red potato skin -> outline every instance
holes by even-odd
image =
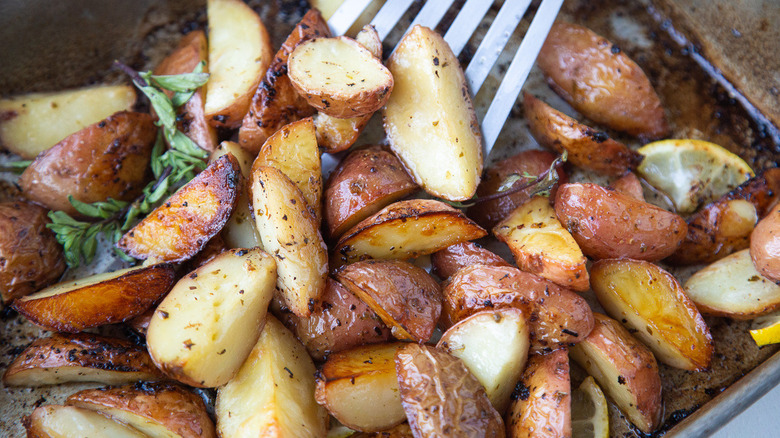
[[[750,254],[753,261],[758,271],[765,277],[780,285],[780,206],[775,206],[772,212],[759,222],[751,235]]]
[[[638,177],[632,172],[628,172],[613,182],[610,186],[612,188],[616,191],[625,194],[638,200],[644,202],[645,200],[642,184]]]
[[[463,242],[433,253],[431,257],[431,262],[433,266],[432,271],[437,276],[442,279],[446,279],[461,269],[473,265],[502,266],[512,266],[498,255],[473,242]]]
[[[562,224],[572,235],[585,255],[595,259],[610,258],[628,258],[651,261],[657,261],[670,255],[679,247],[687,232],[687,225],[680,216],[613,190],[589,183],[576,183],[560,186],[555,198],[555,210],[558,218]]]

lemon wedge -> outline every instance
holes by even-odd
[[[780,310],[754,319],[751,328],[750,333],[754,340],[758,346],[780,343]]]
[[[645,157],[637,170],[647,182],[667,195],[679,213],[692,213],[700,206],[719,198],[747,180],[754,174],[749,165],[738,156],[716,144],[700,140],[687,139],[667,140],[649,143],[637,151]]]
[[[602,391],[595,382],[594,378],[590,376],[583,381],[580,387],[572,392],[571,406],[572,438],[608,438],[609,434],[609,423],[607,401]]]

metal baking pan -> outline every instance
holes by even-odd
[[[775,54],[754,28],[725,32],[741,36],[740,46],[760,54],[751,62],[727,57],[735,50],[719,50],[727,45],[718,39],[724,32],[708,32],[701,25],[703,17],[714,27],[746,22],[733,15],[750,12],[772,24],[780,20],[780,9],[769,0],[736,2],[745,8],[734,7],[718,19],[690,12],[727,0],[711,2],[704,0],[566,0],[560,18],[584,24],[613,41],[641,65],[651,79],[665,105],[674,136],[708,139],[742,156],[755,170],[775,166],[780,160],[776,127],[780,105],[776,98],[778,83],[766,84],[765,71],[780,71],[765,67],[779,58],[762,59]],[[205,1],[181,0],[113,0],[72,0],[64,3],[41,0],[1,0],[0,13],[0,95],[5,96],[24,92],[56,90],[99,82],[117,83],[126,79],[108,67],[117,58],[139,70],[149,70],[167,54],[183,33],[195,28],[205,28]],[[715,340],[715,355],[711,371],[692,373],[660,366],[664,385],[665,423],[657,435],[693,437],[707,436],[780,382],[780,357],[775,346],[758,349],[748,334],[749,323],[719,318],[707,318]],[[0,388],[0,436],[24,436],[19,418],[30,413],[35,405],[59,403],[68,395],[90,385],[65,385],[40,389]],[[250,4],[260,13],[277,48],[308,6],[305,0],[249,0]],[[0,314],[0,372],[41,331],[7,309]],[[523,120],[521,105],[515,106],[488,164],[527,148],[537,148]],[[573,111],[547,87],[540,73],[534,68],[525,88],[566,112]],[[508,56],[501,59],[475,100],[478,111],[484,111],[509,60]],[[613,436],[643,436],[626,422],[614,406],[609,406]],[[111,266],[110,260],[70,275],[82,275]],[[509,43],[517,45],[527,24],[525,20]],[[474,52],[472,47],[465,50],[461,60],[466,63]],[[573,369],[574,386],[582,376],[582,370]],[[675,274],[684,279],[692,270],[674,270]],[[616,135],[621,140],[638,147],[637,140]],[[126,333],[122,327],[107,328],[114,334]],[[397,29],[388,39],[397,41],[401,32]],[[718,69],[727,64],[735,69]],[[416,2],[410,13],[421,6]]]

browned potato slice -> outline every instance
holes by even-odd
[[[6,303],[38,290],[56,281],[66,269],[62,249],[54,235],[46,226],[50,222],[45,209],[24,201],[0,203],[0,275],[0,298]]]
[[[379,432],[371,433],[361,432],[350,435],[350,438],[413,438],[413,434],[411,429],[408,423],[403,423],[390,429]]]
[[[267,437],[324,437],[327,429],[327,412],[315,402],[315,367],[300,342],[277,320],[269,315],[259,340],[235,377],[225,385],[219,388],[215,407],[219,436],[226,437],[260,436]]]
[[[364,149],[355,150],[345,157],[329,177],[325,191],[325,218],[331,238],[338,238],[346,231],[382,208],[420,189],[407,173],[398,159],[380,146],[372,146]]]
[[[395,338],[420,342],[427,342],[431,337],[441,313],[441,289],[438,283],[424,270],[410,263],[398,260],[365,260],[344,266],[335,272],[335,276],[338,281],[375,311],[390,329]]]
[[[577,291],[585,291],[589,289],[589,279],[586,265],[587,261],[580,248],[572,236],[560,223],[548,197],[537,196],[517,208],[493,229],[494,235],[509,246],[514,256],[516,264],[522,269]]]
[[[455,244],[484,237],[487,232],[470,220],[461,212],[439,201],[431,200],[415,199],[393,203],[360,222],[344,234],[339,241],[334,252],[335,262],[343,264],[367,258],[384,259],[394,258],[403,259],[429,254]]]
[[[236,205],[228,221],[221,232],[225,245],[229,248],[252,248],[260,245],[260,241],[251,212],[251,205],[249,195],[249,179],[254,158],[236,143],[231,141],[223,141],[209,157],[209,163],[212,163],[225,154],[232,154],[238,161],[242,176],[242,183],[236,201]]]
[[[645,201],[644,193],[641,181],[639,179],[634,172],[628,172],[613,182],[610,187],[619,192],[627,195],[640,201]]]
[[[418,184],[431,195],[453,201],[464,201],[473,196],[479,183],[483,167],[481,134],[464,74],[457,58],[441,35],[428,28],[415,25],[399,43],[387,63],[395,81],[395,87],[383,111],[385,131],[393,152],[400,158]]]
[[[249,110],[244,117],[239,133],[239,144],[251,153],[257,153],[267,138],[283,126],[300,119],[314,115],[315,111],[294,89],[287,73],[287,63],[289,55],[299,43],[313,38],[331,36],[327,23],[316,9],[310,9],[293,30],[274,57],[256,91],[250,103]]]
[[[402,403],[414,435],[418,437],[430,436],[453,437],[505,437],[504,425],[500,415],[491,404],[482,385],[468,370],[461,360],[439,349],[426,345],[408,344],[396,352],[395,360]]]
[[[780,207],[775,207],[773,212],[772,212],[758,223],[750,238],[750,255],[758,271],[765,277],[780,284]]]
[[[133,385],[83,390],[72,395],[66,400],[67,405],[99,412],[136,429],[152,437],[179,438],[216,438],[214,425],[200,396],[181,386],[168,383],[150,383],[146,382]]]
[[[404,345],[403,342],[359,347],[331,355],[317,374],[317,387],[315,395],[318,403],[326,407],[330,413],[340,422],[351,429],[369,432],[385,430],[401,423],[406,420],[399,393],[395,362],[396,351]]]
[[[750,251],[746,249],[732,254],[715,262],[693,274],[684,285],[685,292],[701,312],[706,315],[725,316],[735,319],[752,319],[758,316],[772,312],[780,308],[780,286],[759,273],[751,258]]]
[[[160,261],[175,262],[186,260],[198,253],[212,237],[219,232],[228,220],[235,205],[240,181],[240,170],[236,158],[227,154],[213,162],[204,170],[170,197],[120,239],[117,246],[133,257],[140,259],[153,258]]]
[[[598,381],[600,386],[628,419],[643,432],[649,433],[655,430],[660,424],[663,412],[661,379],[656,361],[650,350],[632,336],[629,332],[616,321],[602,314],[594,313],[595,323],[593,330],[587,338],[570,349],[570,356],[593,377]]]
[[[241,0],[208,0],[207,7],[209,34],[209,67],[211,76],[207,86],[204,109],[206,118],[212,125],[220,127],[237,128],[247,112],[252,98],[272,60],[273,48],[269,35],[259,16]]]
[[[534,275],[512,267],[473,265],[460,270],[444,283],[441,325],[448,327],[481,310],[508,307],[514,307],[522,310],[530,327],[531,352],[546,352],[579,342],[584,339],[593,327],[593,318],[591,309],[585,300],[574,292]]]
[[[564,184],[559,188],[555,200],[555,211],[562,225],[570,232],[585,254],[596,259],[605,258],[628,258],[652,261],[657,261],[670,255],[679,247],[687,232],[687,226],[684,220],[678,215],[632,197],[591,183]]]
[[[537,62],[552,88],[578,111],[590,119],[621,131],[648,139],[663,138],[669,130],[660,100],[641,68],[615,45],[583,26],[558,21],[553,26],[538,57]]]
[[[172,377],[189,385],[203,387],[218,387],[228,382],[236,373],[258,339],[264,323],[267,310],[276,285],[276,265],[273,258],[258,248],[248,249],[235,249],[224,252],[212,260],[181,279],[158,306],[149,324],[146,337],[148,350],[156,365]]]
[[[322,174],[321,161],[313,123],[311,118],[306,118],[283,127],[266,140],[252,166],[253,169],[263,166],[273,167],[280,170],[299,188],[305,199],[308,207],[318,224],[321,220]]]
[[[481,311],[459,322],[446,331],[436,346],[462,360],[466,366],[485,388],[488,397],[495,408],[501,413],[506,411],[515,382],[519,379],[525,367],[529,349],[529,329],[522,311],[514,308],[501,308],[501,309]]]
[[[597,261],[591,268],[591,286],[601,304],[609,315],[620,321],[651,349],[659,361],[673,367],[694,371],[700,371],[708,368],[713,354],[712,336],[707,325],[694,304],[686,295],[682,287],[672,275],[659,267],[649,262],[626,259],[610,259]]]
[[[37,407],[29,416],[23,418],[22,422],[26,429],[28,438],[64,438],[68,437],[95,438],[111,437],[120,438],[143,438],[148,436],[137,430],[110,419],[103,415],[87,410],[68,406],[49,405]]]
[[[45,93],[34,93],[0,100],[0,146],[30,160],[70,135],[117,112],[130,110],[137,100],[133,86],[124,85],[110,86],[102,85],[80,89]]]
[[[276,258],[278,274],[277,286],[280,290],[288,307],[299,317],[308,317],[312,310],[311,306],[316,302],[324,291],[328,270],[327,249],[319,231],[316,220],[307,207],[306,201],[301,191],[282,171],[271,167],[253,167],[251,187],[256,226],[264,249]]]
[[[431,258],[432,268],[432,272],[440,278],[445,280],[462,268],[473,265],[504,266],[511,266],[503,258],[492,252],[473,242],[463,242],[443,249],[432,254]]]
[[[128,383],[144,380],[161,380],[163,376],[152,362],[146,350],[125,340],[89,334],[77,334],[66,336],[54,333],[49,337],[36,339],[9,365],[3,376],[3,383],[8,386],[34,386],[51,385],[69,382],[96,382],[112,385]]]
[[[556,157],[551,152],[540,150],[525,150],[504,160],[499,161],[487,170],[477,190],[477,196],[483,197],[495,194],[510,175],[530,175],[537,176],[550,168]],[[492,200],[481,202],[467,210],[468,215],[483,227],[491,229],[519,206],[529,200],[530,188]],[[554,198],[558,186],[567,182],[568,177],[562,167],[557,170],[559,181],[551,191],[551,198]]]
[[[175,280],[175,274],[173,266],[169,264],[157,264],[126,269],[92,276],[73,281],[59,283],[14,301],[12,307],[32,322],[48,330],[75,333],[88,328],[127,321],[143,313],[169,291]]]
[[[572,436],[571,418],[571,388],[568,353],[566,349],[561,349],[545,355],[533,355],[529,359],[521,380],[517,385],[515,398],[507,415],[507,426],[508,436],[513,438],[540,437],[558,437],[563,438]]]
[[[20,177],[19,184],[26,197],[51,209],[64,211],[73,216],[79,215],[68,199],[68,194],[81,202],[90,203],[109,199],[132,200],[140,193],[146,180],[148,165],[157,128],[148,114],[129,112],[118,112],[101,121],[72,134],[38,156]]]
[[[634,170],[643,159],[642,155],[630,149],[623,144],[610,138],[606,133],[598,131],[573,119],[562,112],[558,111],[526,92],[524,98],[525,119],[529,122],[529,129],[536,141],[541,145],[560,153],[564,151],[568,152],[568,161],[577,166],[603,174],[614,176],[621,175],[630,170]]]

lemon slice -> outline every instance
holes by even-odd
[[[609,423],[607,403],[606,399],[602,391],[596,383],[593,377],[589,376],[583,382],[578,389],[572,392],[571,406],[572,438],[609,438]]]
[[[750,333],[757,345],[760,346],[777,343],[780,343],[780,311],[754,318],[751,328]]]
[[[666,140],[650,143],[637,151],[645,157],[637,170],[651,185],[665,193],[670,198],[679,213],[693,213],[699,206],[717,199],[753,176],[753,171],[744,160],[719,145],[701,140],[683,139],[679,140]]]

